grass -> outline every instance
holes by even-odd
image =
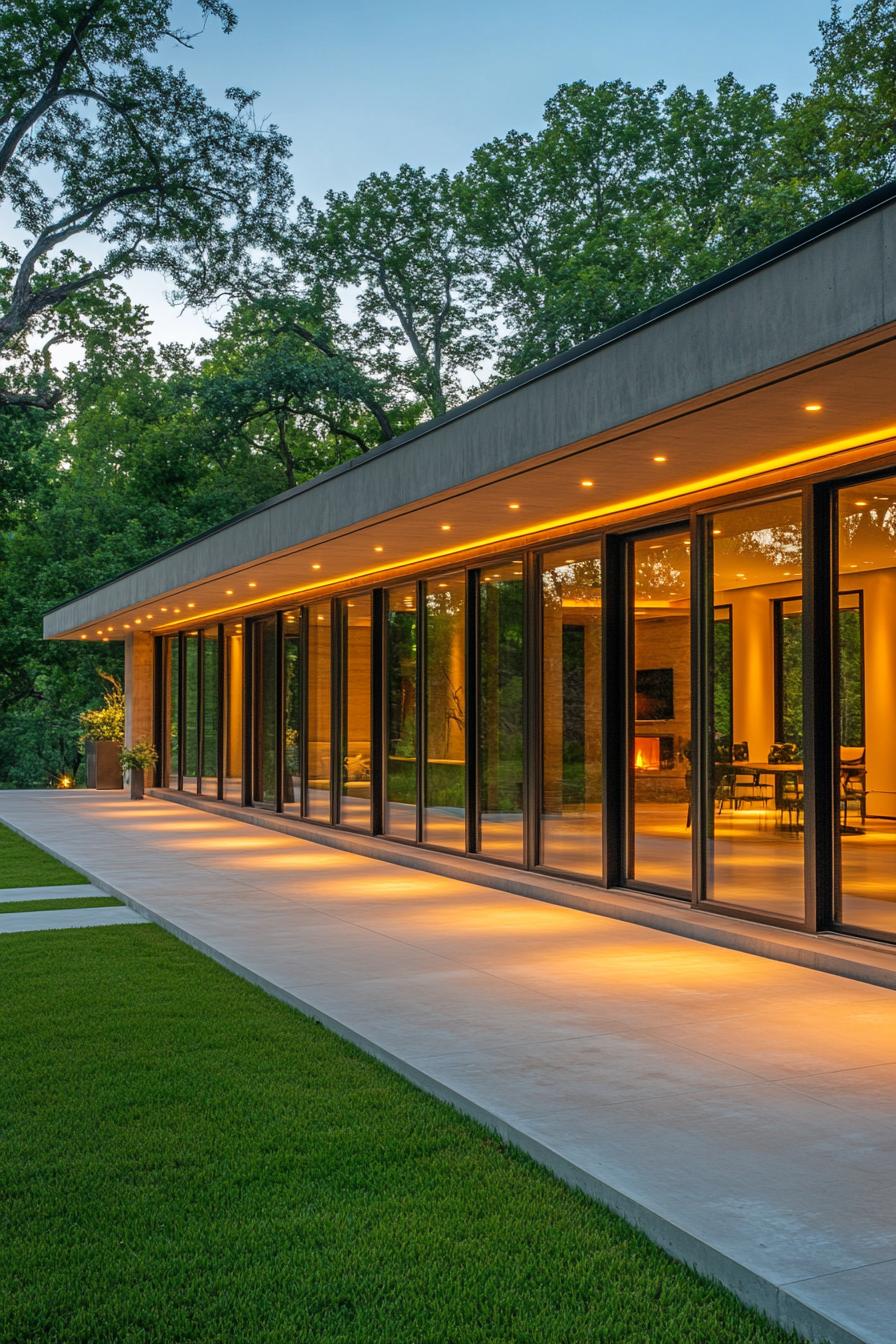
[[[718,1287],[679,1265],[615,1215],[564,1185],[485,1129],[431,1098],[342,1040],[151,925],[9,935],[0,940],[0,1114],[0,1339],[5,1344],[151,1344],[231,1340],[246,1344],[658,1344],[777,1344],[789,1337]]]
[[[32,911],[49,911],[53,910],[118,906],[122,904],[116,897],[99,895],[90,897],[47,898],[30,900],[0,902],[0,916],[9,913]]]
[[[87,879],[44,851],[38,848],[5,826],[0,823],[0,889],[13,887],[79,884],[86,883]]]

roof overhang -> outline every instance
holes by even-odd
[[[809,468],[878,455],[896,435],[896,189],[885,189],[647,314],[407,435],[270,501],[53,610],[44,619],[46,638],[118,639],[132,629],[170,630],[244,614],[349,584],[371,581],[512,546],[537,534],[554,535],[742,488],[746,482],[800,480]]]

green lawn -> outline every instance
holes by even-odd
[[[0,1338],[4,1343],[179,1344],[187,1340],[247,1344],[504,1344],[748,1344],[780,1344],[787,1336],[722,1290],[675,1263],[617,1217],[565,1186],[484,1129],[416,1089],[356,1049],[152,925],[6,935],[0,942],[0,1187]]]
[[[0,888],[27,886],[61,885],[86,883],[87,879],[18,835],[0,823]]]

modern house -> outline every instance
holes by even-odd
[[[712,279],[385,445],[291,490],[52,611],[44,621],[48,639],[125,640],[129,740],[156,737],[161,757],[156,785],[168,797],[289,819],[299,832],[332,826],[418,850],[444,851],[554,879],[687,902],[710,914],[896,942],[896,187],[881,189]]]

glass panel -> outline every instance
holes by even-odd
[[[342,757],[340,819],[342,824],[369,829],[371,822],[371,691],[372,666],[371,645],[371,597],[364,595],[345,600],[341,605],[342,627],[341,753]]]
[[[600,547],[594,543],[566,548],[555,557],[544,557],[542,574],[543,636],[543,683],[541,864],[598,878],[602,876],[602,789],[601,662],[602,632]]]
[[[484,855],[517,863],[523,863],[523,785],[524,649],[523,636],[524,588],[522,559],[508,561],[481,572],[479,587],[479,849]]]
[[[384,830],[386,834],[412,840],[416,839],[417,823],[416,789],[417,785],[417,584],[408,584],[388,591],[386,595],[386,749]]]
[[[270,806],[276,805],[276,761],[278,718],[277,695],[277,647],[276,620],[272,617],[256,623],[253,628],[253,644],[255,657],[254,674],[254,716],[255,720],[253,798],[255,802]]]
[[[465,816],[465,725],[466,703],[465,670],[465,576],[463,572],[455,572],[426,583],[426,636],[425,640],[426,684],[426,739],[424,839],[430,843],[464,851],[466,845]]]
[[[329,600],[311,606],[308,610],[308,745],[307,816],[329,822],[331,817],[330,781],[331,769],[331,613]]]
[[[300,816],[302,811],[303,731],[302,716],[303,696],[302,679],[303,675],[302,656],[302,609],[284,612],[283,636],[284,642],[284,761],[283,811]]]
[[[805,781],[802,760],[803,714],[802,679],[802,529],[799,497],[753,504],[712,518],[710,554],[715,622],[710,652],[710,739],[713,743],[712,775],[707,781],[707,898],[795,919],[803,918],[803,828]]]
[[[866,934],[896,938],[896,731],[894,727],[893,701],[896,684],[896,480],[895,476],[857,487],[847,487],[838,491],[840,609],[837,636],[839,669],[836,718],[837,802],[840,885],[835,897],[835,920]]]
[[[185,682],[184,687],[184,767],[183,790],[196,792],[198,789],[199,762],[198,758],[199,740],[198,732],[199,680],[199,633],[191,632],[184,637]]]
[[[633,541],[633,595],[632,739],[629,754],[631,817],[630,877],[649,887],[690,892],[692,867],[690,823],[690,720],[691,706],[690,673],[691,646],[689,538],[685,532]]]
[[[202,639],[203,689],[203,743],[202,793],[215,798],[218,792],[218,713],[219,705],[218,682],[218,644],[217,631],[204,631]]]
[[[180,666],[179,637],[175,635],[166,638],[167,672],[167,693],[166,756],[164,778],[169,788],[178,789],[179,758],[179,738],[178,734],[179,714],[179,672]]]
[[[243,702],[244,675],[243,670],[243,632],[241,622],[224,627],[225,653],[225,702],[224,727],[225,731],[223,796],[228,801],[238,803],[242,801]]]

